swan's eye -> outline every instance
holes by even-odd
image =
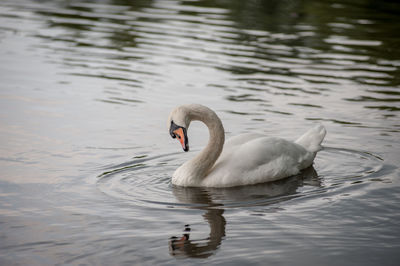
[[[179,138],[177,139],[181,139],[181,136],[180,135],[176,136]]]

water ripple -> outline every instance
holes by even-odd
[[[33,3],[22,7],[16,3],[8,3],[7,9],[20,9],[17,16],[25,16],[23,12],[33,12],[44,18],[43,27],[35,31],[25,30],[43,41],[37,48],[45,50],[51,62],[68,67],[64,73],[69,75],[89,77],[106,83],[108,87],[124,89],[128,87],[133,87],[145,89],[162,81],[166,84],[170,84],[170,75],[180,75],[176,72],[166,73],[165,69],[188,67],[196,71],[200,68],[229,73],[226,80],[211,78],[209,83],[239,91],[250,90],[294,97],[298,98],[331,90],[333,85],[344,85],[363,90],[362,85],[393,85],[399,66],[396,60],[374,59],[362,49],[373,49],[384,45],[383,41],[358,38],[351,38],[346,35],[349,31],[354,31],[361,25],[369,27],[371,20],[340,20],[327,23],[328,29],[323,32],[315,25],[304,23],[293,25],[296,31],[286,30],[276,31],[267,29],[239,28],[232,18],[229,10],[225,8],[207,7],[189,3],[184,4],[173,1],[156,1],[152,3],[139,3],[135,5],[116,5],[104,3],[69,3],[60,8],[57,4],[45,6]],[[105,93],[93,99],[104,103],[137,104],[151,101],[152,94],[139,96],[125,93],[120,97]],[[325,105],[290,101],[292,108],[318,106],[325,109]],[[312,41],[318,36],[330,50]],[[229,101],[237,101],[237,96],[224,97]],[[263,99],[262,95],[255,93],[252,99]],[[279,112],[288,113],[288,110],[273,110]],[[395,105],[386,110],[396,110]]]
[[[383,167],[382,159],[372,154],[366,152],[328,147],[319,153],[314,166],[307,169],[300,174],[280,181],[249,186],[229,188],[190,188],[178,187],[171,185],[170,178],[175,166],[171,163],[177,155],[167,154],[151,158],[146,156],[115,166],[108,166],[106,171],[100,175],[96,185],[104,193],[113,198],[122,199],[135,205],[157,208],[229,208],[276,205],[276,204],[301,197],[317,195],[322,198],[324,193],[339,193],[342,188],[346,187],[347,193],[351,193],[347,187],[352,185],[372,181],[383,181],[378,178]],[[291,205],[296,204],[292,201]]]

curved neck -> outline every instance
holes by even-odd
[[[208,173],[218,158],[222,151],[225,139],[225,134],[223,126],[221,121],[215,113],[215,112],[208,108],[204,106],[198,105],[192,105],[188,114],[188,117],[190,121],[196,120],[205,123],[208,128],[209,132],[209,140],[207,145],[196,157],[191,160],[187,162],[188,166],[192,171],[192,178],[201,179],[192,181],[201,181]]]

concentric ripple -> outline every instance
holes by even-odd
[[[99,189],[110,197],[127,201],[135,205],[158,208],[227,208],[249,206],[269,205],[310,195],[318,195],[322,198],[325,192],[341,193],[341,189],[346,187],[346,193],[349,193],[349,186],[369,181],[385,181],[379,178],[383,165],[380,158],[370,153],[347,149],[327,147],[318,154],[313,167],[308,168],[299,174],[280,181],[248,186],[229,188],[186,188],[173,186],[170,181],[170,177],[177,165],[168,163],[177,156],[171,153],[155,157],[136,158],[135,160],[111,167],[108,167],[107,171],[100,175],[97,184]]]

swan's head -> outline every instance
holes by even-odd
[[[188,116],[188,110],[182,106],[181,106],[174,109],[169,116],[167,125],[169,128],[169,132],[172,138],[177,138],[180,143],[181,143],[182,147],[185,152],[189,151],[189,144],[187,134],[187,130],[190,123],[190,120]]]

